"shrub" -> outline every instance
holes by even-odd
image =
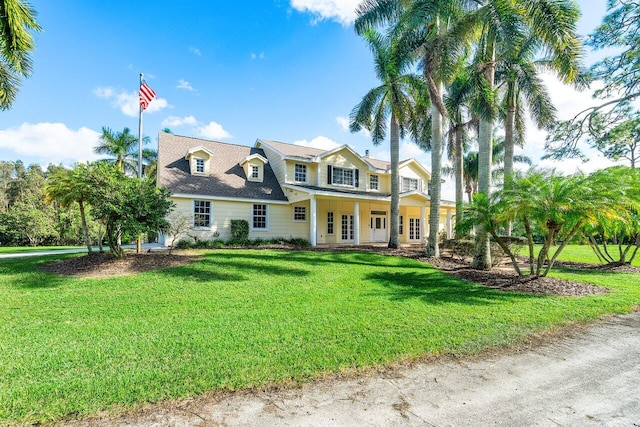
[[[186,249],[191,248],[192,245],[190,241],[184,239],[177,242],[176,246],[179,249]]]
[[[249,224],[247,220],[231,220],[231,241],[238,242],[248,242],[249,238]]]

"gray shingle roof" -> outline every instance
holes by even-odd
[[[318,149],[299,145],[285,143],[263,139],[258,140],[270,146],[286,156],[298,157],[308,159],[321,155],[331,150]],[[390,169],[390,162],[371,158],[372,157],[362,157],[376,168],[386,171]]]
[[[160,132],[158,142],[158,184],[165,187],[173,193],[202,195],[229,198],[254,199],[272,201],[288,201],[282,190],[268,162],[265,166],[263,183],[247,181],[244,169],[238,164],[251,154],[259,154],[266,158],[264,151],[254,147],[244,146],[212,141]],[[214,153],[211,159],[209,176],[191,175],[188,161],[184,158],[189,148],[203,146]]]

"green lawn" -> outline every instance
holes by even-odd
[[[74,249],[81,248],[81,246],[42,246],[30,247],[32,246],[22,247],[0,246],[0,254],[7,254],[18,253],[33,252],[48,251],[59,250]]]
[[[536,333],[591,320],[610,313],[625,313],[640,305],[640,276],[635,274],[562,272],[558,274],[612,288],[610,295],[578,298],[535,296],[495,291],[456,280],[416,261],[361,252],[305,252],[225,250],[208,252],[195,264],[125,277],[102,279],[68,279],[38,271],[40,266],[65,255],[0,261],[0,424],[45,422],[90,414],[105,409],[111,411],[164,399],[182,398],[214,389],[236,389],[270,383],[308,380],[326,373],[391,362],[431,354],[472,354],[486,349],[516,344]]]
[[[563,250],[558,258],[561,261],[568,261],[588,263],[600,264],[599,260],[592,249],[587,245],[569,245],[563,249]],[[640,254],[639,252],[633,261],[632,265],[640,267]],[[613,255],[618,253],[618,247],[614,245],[609,247],[609,252]],[[528,255],[527,249],[523,248],[519,254]],[[536,255],[541,247],[541,245],[536,245]],[[557,249],[557,246],[553,246],[551,254]],[[633,247],[629,254],[630,257]]]

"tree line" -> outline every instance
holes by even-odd
[[[154,233],[167,227],[166,217],[172,207],[168,192],[155,186],[155,167],[157,156],[155,150],[145,149],[143,159],[145,176],[139,179],[132,176],[137,167],[136,151],[137,137],[126,128],[120,132],[115,132],[108,128],[104,128],[95,152],[107,155],[111,158],[91,163],[77,163],[71,169],[61,166],[49,165],[45,172],[40,165],[34,164],[25,167],[22,161],[0,161],[0,245],[85,245],[91,253],[93,246],[98,246],[100,251],[104,241],[115,256],[122,256],[121,242],[130,241],[143,233]]]
[[[530,117],[536,126],[549,132],[547,143],[548,155],[555,158],[579,155],[576,144],[585,137],[596,148],[612,159],[628,159],[633,167],[639,152],[638,113],[630,102],[639,95],[640,61],[638,30],[640,15],[636,2],[628,0],[608,0],[608,14],[587,41],[592,48],[622,47],[623,53],[603,60],[586,69],[582,63],[584,44],[575,31],[580,12],[576,2],[568,0],[476,0],[366,0],[358,6],[355,28],[372,50],[375,72],[381,84],[366,94],[351,113],[351,131],[369,130],[374,144],[381,144],[389,135],[392,181],[390,247],[398,248],[398,162],[399,140],[406,137],[431,153],[432,179],[427,256],[439,256],[438,238],[441,185],[442,159],[445,149],[453,166],[449,172],[454,176],[456,189],[456,221],[461,224],[466,220],[462,193],[492,201],[492,193],[499,189],[506,194],[516,186],[517,173],[514,167],[514,148],[526,143],[525,117]],[[609,97],[598,106],[584,111],[570,121],[557,121],[557,112],[542,78],[542,72],[550,72],[566,84],[583,90],[596,80],[604,83],[604,88],[593,93],[595,97]],[[474,225],[476,244],[473,266],[482,269],[492,268],[489,247],[489,223],[479,220]],[[499,126],[504,131],[502,183],[495,182],[496,130]],[[502,231],[510,232],[513,223],[507,222]],[[472,145],[479,147],[475,153],[469,152]]]

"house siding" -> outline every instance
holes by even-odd
[[[265,201],[258,201],[254,202],[218,200],[206,198],[174,198],[170,199],[176,204],[175,213],[193,217],[193,200],[211,200],[211,209],[212,215],[210,228],[204,229],[189,229],[188,234],[196,237],[201,240],[209,240],[216,239],[229,240],[231,236],[231,220],[242,219],[249,221],[250,230],[249,239],[278,237],[287,238],[300,238],[309,239],[309,202],[289,205],[283,204],[270,204]],[[252,230],[252,209],[254,203],[268,204],[268,228],[264,230]],[[307,221],[293,221],[293,206],[306,206],[307,212]],[[186,233],[178,239],[190,239]]]

